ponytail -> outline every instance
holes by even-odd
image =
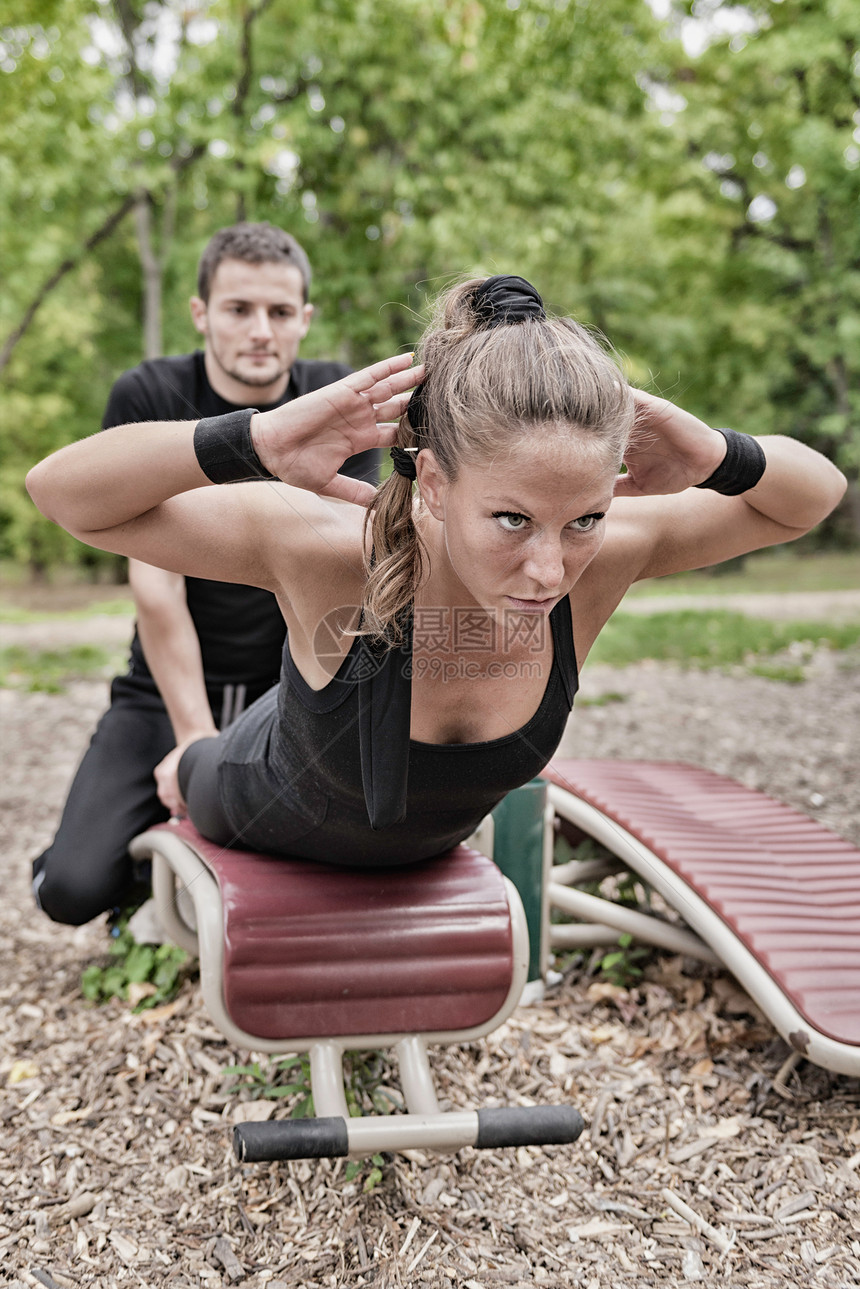
[[[370,529],[370,543],[365,539],[365,549],[371,549],[362,610],[362,632],[383,639],[391,646],[402,643],[404,614],[412,602],[417,588],[423,580],[426,566],[426,553],[414,522],[413,481],[395,469],[379,488],[365,519],[365,536]],[[405,414],[399,427],[397,447],[416,449],[415,434]]]

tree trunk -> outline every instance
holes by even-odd
[[[137,196],[135,204],[135,219],[138,245],[142,271],[143,293],[143,355],[146,360],[162,356],[163,350],[162,319],[162,258],[156,255],[153,245],[153,226],[151,194],[142,189]]]

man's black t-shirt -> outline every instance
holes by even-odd
[[[188,605],[200,642],[205,680],[209,689],[227,684],[242,684],[257,693],[278,679],[286,627],[273,594],[258,588],[189,577],[185,579]],[[194,420],[235,411],[239,405],[227,402],[213,390],[206,375],[203,350],[189,354],[150,360],[123,374],[113,386],[103,420],[103,429],[130,423],[161,420]],[[337,362],[296,360],[284,398],[273,404],[256,403],[251,396],[245,406],[255,406],[262,412],[343,378],[352,369]],[[376,484],[378,473],[378,453],[370,451],[348,459],[341,472]],[[136,631],[131,645],[131,673],[136,677],[151,677]]]

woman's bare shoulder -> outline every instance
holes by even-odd
[[[268,521],[277,525],[281,513],[280,533],[275,538],[276,547],[274,564],[279,596],[289,622],[307,632],[328,614],[342,606],[361,602],[366,572],[363,552],[365,511],[357,505],[323,497],[281,484],[273,485],[275,496],[267,502]]]

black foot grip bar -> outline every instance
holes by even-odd
[[[584,1129],[584,1123],[578,1111],[570,1106],[539,1106],[486,1109],[477,1111],[478,1129],[474,1145],[480,1149],[534,1145],[568,1144],[576,1140]]]
[[[426,1148],[452,1152],[466,1146],[488,1149],[526,1145],[568,1144],[576,1140],[585,1126],[579,1112],[571,1106],[530,1106],[422,1115],[375,1116],[346,1120],[339,1116],[294,1120],[240,1123],[233,1131],[234,1151],[240,1163],[354,1155],[362,1158],[376,1152]]]

